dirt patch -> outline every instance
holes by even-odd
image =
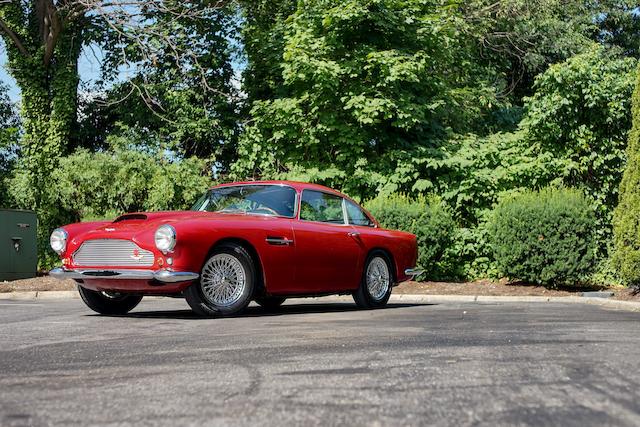
[[[34,278],[18,280],[7,282],[0,282],[0,293],[27,291],[59,291],[76,290],[76,283],[72,280],[61,280],[46,276],[42,276]]]
[[[468,295],[491,296],[546,296],[550,297],[579,296],[584,292],[595,291],[605,291],[614,292],[614,299],[633,301],[640,301],[640,294],[633,294],[632,289],[616,287],[612,288],[602,286],[570,287],[549,288],[542,286],[518,282],[479,280],[480,281],[455,283],[449,282],[404,282],[394,289],[394,294],[415,294],[438,295]]]
[[[394,289],[394,294],[416,294],[439,295],[471,295],[494,296],[568,296],[577,294],[567,290],[553,289],[549,289],[542,286],[523,284],[521,283],[511,284],[486,280],[479,281],[454,283],[456,282],[404,282]]]
[[[614,298],[619,300],[640,302],[640,292],[638,292],[638,290],[630,288],[624,288],[617,291],[616,292]]]

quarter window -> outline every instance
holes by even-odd
[[[309,190],[304,190],[302,194],[300,215],[300,219],[305,220],[341,224],[345,224],[342,206],[342,197],[317,191]]]
[[[371,220],[358,205],[350,201],[345,199],[347,215],[349,224],[360,226],[365,226],[372,227],[375,225]]]

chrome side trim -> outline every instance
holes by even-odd
[[[151,270],[81,270],[79,269],[71,270],[60,268],[55,268],[49,272],[49,276],[59,279],[106,279],[129,280],[156,280],[166,283],[174,283],[195,280],[199,278],[199,274],[192,272],[182,272],[166,270],[159,270],[155,271]]]
[[[417,268],[409,268],[404,271],[405,275],[413,278],[420,275],[424,273],[424,270],[416,267]]]

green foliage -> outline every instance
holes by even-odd
[[[366,207],[383,227],[410,232],[417,236],[419,254],[418,263],[425,270],[427,279],[444,279],[458,276],[456,255],[454,251],[457,233],[457,225],[447,207],[437,197],[412,199],[404,195],[394,194],[392,195],[378,197],[366,203]]]
[[[412,158],[429,158],[450,129],[461,131],[472,130],[481,125],[484,111],[499,103],[488,82],[493,73],[468,67],[466,45],[459,27],[465,25],[449,1],[352,0],[346,3],[324,0],[300,2],[296,11],[285,21],[283,53],[280,61],[282,85],[274,98],[254,101],[251,112],[252,120],[242,136],[238,150],[238,159],[233,168],[236,176],[276,177],[303,171],[333,171],[325,185],[342,176],[344,181],[342,188],[361,197],[372,196],[383,188],[388,192],[401,187],[411,187],[419,175]],[[418,185],[424,191],[429,185],[426,179]],[[398,176],[389,176],[392,170],[398,170]]]
[[[13,204],[9,196],[8,182],[13,172],[14,167],[19,155],[19,118],[13,104],[10,100],[7,92],[9,88],[5,85],[0,83],[0,208],[8,208]]]
[[[535,81],[536,92],[527,102],[523,126],[528,132],[528,139],[551,159],[547,166],[567,186],[581,188],[593,199],[599,220],[598,231],[601,246],[605,246],[611,235],[611,216],[618,199],[618,187],[622,178],[627,132],[631,125],[631,97],[634,85],[634,72],[638,62],[634,59],[621,57],[614,52],[595,47],[584,53],[576,56],[563,63],[552,66]]]
[[[585,279],[588,274],[593,271],[596,255],[595,215],[591,206],[591,201],[578,190],[546,188],[540,191],[528,191],[506,198],[499,203],[489,220],[489,239],[494,252],[497,267],[501,274],[510,278],[543,284],[554,284],[573,283]]]
[[[162,32],[149,34],[147,42],[155,46],[162,45],[167,33],[172,33],[172,49],[155,52],[152,59],[137,48],[128,52],[128,60],[138,62],[135,75],[128,79],[119,79],[101,95],[83,100],[81,107],[80,133],[72,145],[94,149],[105,148],[107,135],[118,135],[129,137],[133,132],[142,136],[146,144],[158,144],[154,149],[168,149],[184,157],[196,156],[217,163],[217,169],[224,173],[234,157],[239,128],[238,105],[238,91],[234,86],[234,72],[231,65],[235,52],[234,43],[238,28],[233,8],[215,9],[205,8],[206,13],[199,9],[206,6],[202,3],[196,7],[200,14],[197,20],[187,17],[177,18],[171,13],[153,15],[154,25],[162,28]],[[190,52],[190,66],[181,68],[177,65],[176,52]],[[118,62],[120,54],[111,47],[109,60]],[[126,39],[117,42],[127,44]]]
[[[579,0],[514,0],[497,2],[492,0],[470,0],[462,3],[463,13],[470,25],[469,29],[480,53],[476,59],[479,63],[487,63],[498,70],[504,77],[502,94],[513,98],[513,102],[520,105],[522,97],[532,95],[535,77],[546,70],[550,65],[563,62],[573,56],[586,51],[594,41],[606,47],[619,47],[628,55],[637,56],[640,39],[640,15],[632,12],[637,6],[637,1],[608,0],[593,2],[586,2]]]
[[[613,264],[618,271],[624,283],[635,286],[640,286],[640,66],[637,71],[636,86],[633,98],[633,127],[629,135],[629,143],[627,149],[627,163],[620,189],[620,199],[614,215],[614,252],[612,258]]]
[[[484,212],[492,208],[503,194],[527,188],[538,188],[545,185],[556,177],[559,160],[528,141],[526,131],[520,130],[513,133],[498,133],[483,137],[472,134],[452,139],[445,150],[446,156],[439,164],[440,174],[437,184],[438,192],[453,209],[464,225],[471,226],[477,223]]]

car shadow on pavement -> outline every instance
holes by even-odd
[[[430,303],[390,303],[384,308],[373,310],[365,310],[358,308],[354,303],[303,303],[301,304],[286,304],[275,310],[268,310],[258,306],[250,306],[241,313],[223,318],[260,317],[282,316],[298,314],[308,314],[329,313],[359,311],[374,311],[378,312],[393,309],[421,306],[437,305]],[[115,317],[138,318],[181,319],[203,320],[208,318],[199,316],[187,308],[186,310],[172,310],[134,311],[125,315],[111,316]],[[224,317],[212,317],[208,319],[219,319]],[[100,316],[98,315],[88,315],[91,316]]]

